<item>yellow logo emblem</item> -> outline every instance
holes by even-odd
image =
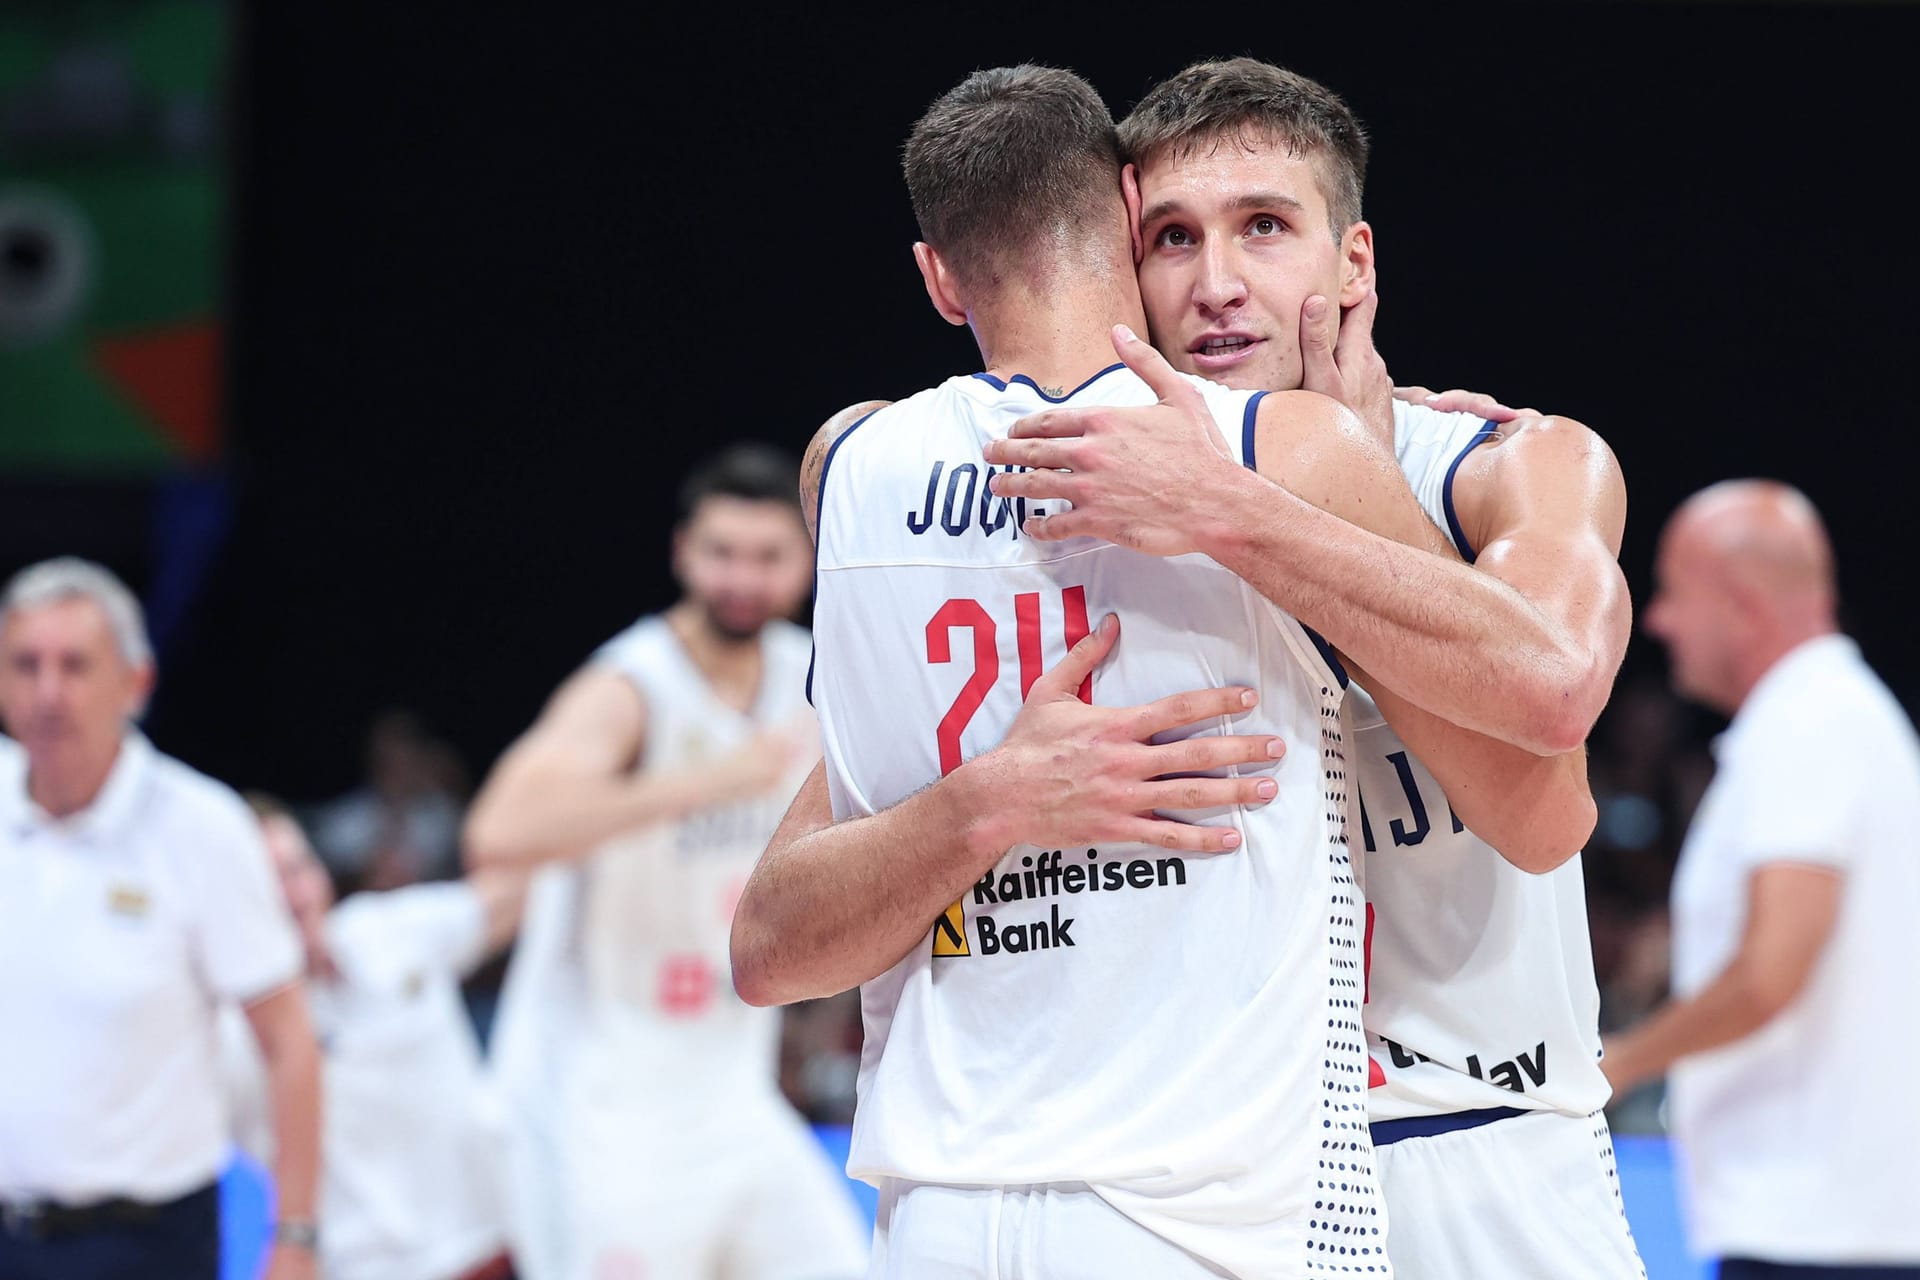
[[[932,936],[932,957],[967,956],[971,954],[965,930],[965,920],[962,901],[956,901],[936,919]]]

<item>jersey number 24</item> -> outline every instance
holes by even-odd
[[[975,599],[948,599],[935,613],[926,626],[927,661],[942,664],[953,661],[953,631],[964,629],[972,632],[974,669],[941,719],[936,732],[942,776],[962,764],[961,735],[998,680],[1000,672],[997,625],[992,615]],[[1022,700],[1043,672],[1041,629],[1041,592],[1026,592],[1013,597]],[[1089,633],[1085,586],[1074,586],[1062,591],[1065,647],[1070,649]],[[1077,691],[1082,701],[1091,701],[1091,675]]]

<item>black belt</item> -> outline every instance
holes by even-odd
[[[1518,1108],[1502,1107],[1438,1115],[1409,1117],[1375,1122],[1370,1126],[1372,1146],[1379,1147],[1411,1138],[1437,1136],[1441,1134],[1479,1127],[1504,1119],[1536,1113]]]
[[[78,1235],[115,1227],[152,1225],[170,1212],[202,1197],[217,1194],[217,1186],[211,1184],[173,1200],[158,1203],[122,1198],[111,1198],[82,1205],[73,1205],[47,1200],[0,1200],[0,1233],[22,1241],[40,1241]]]

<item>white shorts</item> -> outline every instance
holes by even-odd
[[[1383,1144],[1376,1125],[1375,1160],[1389,1216],[1388,1252],[1397,1280],[1647,1280],[1623,1211],[1609,1130],[1601,1113],[1585,1117],[1536,1111],[1433,1136],[1403,1138]]]
[[[781,1099],[740,1103],[736,1099],[723,1106],[687,1099],[680,1115],[664,1115],[656,1110],[575,1115],[566,1153],[567,1216],[573,1227],[565,1280],[857,1280],[867,1268],[866,1228],[846,1181],[803,1122]]]
[[[881,1185],[869,1280],[1213,1280],[1230,1275],[1136,1224],[1082,1183],[1013,1187],[958,1187],[884,1179]]]

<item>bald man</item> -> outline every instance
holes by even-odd
[[[1668,646],[1676,688],[1733,719],[1715,746],[1719,769],[1689,828],[1673,887],[1673,1000],[1607,1044],[1604,1066],[1617,1093],[1671,1068],[1672,1129],[1685,1157],[1695,1252],[1720,1258],[1721,1280],[1781,1277],[1920,1277],[1920,1210],[1910,1166],[1920,1152],[1920,1094],[1910,1081],[1920,1050],[1914,995],[1920,974],[1920,740],[1898,703],[1838,628],[1832,552],[1817,512],[1802,494],[1777,482],[1737,481],[1714,486],[1686,501],[1664,530],[1656,566],[1658,588],[1644,625]]]

